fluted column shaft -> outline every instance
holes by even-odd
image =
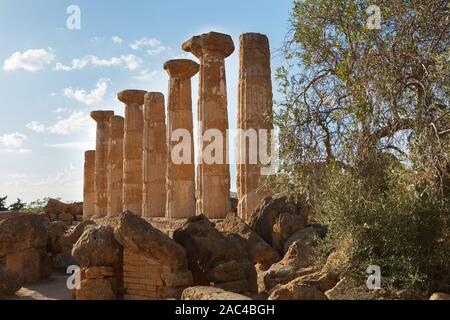
[[[165,217],[166,193],[167,147],[166,140],[165,106],[163,93],[146,93],[145,99],[144,112],[144,166],[143,205],[143,217]]]
[[[86,220],[90,219],[91,217],[95,215],[95,150],[85,151],[84,172],[84,183],[83,192],[84,196],[83,205],[83,219]]]
[[[193,129],[192,96],[191,79],[199,70],[199,65],[191,60],[180,59],[168,61],[164,67],[170,77],[169,84],[167,134],[168,146],[167,189],[166,212],[167,217],[172,218],[186,218],[195,215],[196,208],[195,203],[195,171]],[[182,137],[182,141],[174,140],[181,138],[174,135],[179,130],[184,130],[186,136]],[[172,158],[172,151],[174,151],[174,157],[181,156],[183,163],[180,161],[175,162]],[[183,155],[175,154],[175,150],[181,144]]]
[[[110,138],[109,143],[109,156],[108,160],[109,165],[108,170],[108,216],[114,217],[122,213],[123,207],[123,165],[124,161],[123,157],[124,155],[123,150],[124,142],[124,118],[119,116],[114,116],[110,118],[109,127],[109,134]]]

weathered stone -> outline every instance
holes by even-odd
[[[253,264],[246,255],[236,249],[231,242],[229,242],[225,236],[216,230],[214,226],[204,215],[199,216],[190,217],[185,224],[174,232],[174,240],[181,244],[186,250],[188,258],[189,268],[193,274],[194,283],[200,285],[209,285],[213,282],[215,286],[221,287],[227,284],[234,288],[238,288],[238,292],[253,292],[257,290],[256,283],[256,272]],[[237,285],[233,282],[242,282]]]
[[[199,100],[198,106],[199,136],[204,137],[206,132],[211,129],[215,130],[214,141],[208,142],[203,139],[199,139],[199,163],[197,169],[197,214],[203,214],[209,218],[224,218],[230,211],[230,171],[228,162],[226,158],[228,141],[227,134],[228,124],[225,58],[232,54],[235,48],[232,38],[228,35],[213,32],[191,38],[182,45],[183,50],[192,53],[200,59]],[[214,150],[214,159],[210,159],[213,155],[210,149]]]
[[[237,186],[239,203],[238,208],[238,214],[244,221],[249,221],[253,212],[264,198],[272,194],[269,190],[260,190],[261,170],[261,164],[258,160],[259,156],[260,137],[257,136],[264,130],[269,134],[273,128],[272,121],[272,110],[273,100],[269,42],[267,36],[255,33],[247,33],[240,36],[240,59],[238,113],[237,124],[238,130],[238,145]],[[247,141],[252,139],[253,134],[253,141]]]
[[[90,267],[85,270],[84,274],[87,280],[88,279],[95,279],[100,278],[113,277],[114,275],[114,270],[112,267],[100,266],[96,266],[94,267]]]
[[[84,232],[77,242],[75,244],[72,250],[72,255],[81,267],[104,266],[116,266],[121,260],[122,247],[116,240],[114,236],[114,231],[112,227],[103,225],[97,226],[90,226],[86,227]]]
[[[17,252],[32,248],[42,249],[46,247],[47,239],[47,231],[43,221],[40,217],[34,214],[24,214],[10,217],[0,221],[0,258],[8,254]]]
[[[81,202],[76,202],[68,204],[68,207],[66,212],[70,213],[74,218],[74,220],[76,216],[82,216],[83,214],[83,203]]]
[[[304,216],[300,215],[294,215],[284,212],[279,214],[277,218],[273,227],[272,240],[272,244],[274,248],[281,252],[285,253],[287,251],[283,248],[286,247],[286,240],[292,236],[295,232],[302,231],[305,226],[306,222]],[[287,249],[289,246],[287,244]]]
[[[79,291],[78,289],[76,295],[77,300],[116,300],[116,296],[113,290],[111,282],[107,279],[86,279],[81,282]]]
[[[284,245],[283,252],[286,253],[289,249],[295,242],[300,243],[304,246],[310,248],[314,245],[316,240],[322,238],[326,237],[326,229],[324,226],[317,224],[306,227],[303,229],[299,229],[288,238],[284,241]]]
[[[124,156],[123,152],[124,138],[124,118],[119,116],[114,116],[110,118],[109,124],[109,128],[108,163],[108,197],[107,208],[108,216],[113,217],[118,216],[123,210],[123,170]]]
[[[293,281],[285,285],[280,285],[274,288],[269,297],[268,300],[328,300],[326,296],[323,293],[313,286],[311,286]]]
[[[95,151],[91,150],[85,152],[84,171],[83,193],[84,197],[83,202],[83,214],[86,219],[88,219],[95,215]]]
[[[23,286],[23,277],[18,272],[7,270],[1,267],[0,268],[0,297],[3,296],[12,295],[17,291]]]
[[[167,124],[168,132],[168,148],[167,183],[166,216],[170,218],[186,218],[195,215],[195,180],[193,126],[192,100],[191,93],[191,79],[199,70],[199,66],[196,62],[185,59],[169,60],[164,64],[164,68],[170,76],[169,85],[168,108],[168,120]],[[175,154],[181,158],[181,163],[176,163],[173,158],[172,153],[175,149],[180,147],[180,136],[177,135],[179,130],[183,130],[186,135],[182,143],[182,151],[179,151]]]
[[[69,225],[72,224],[73,220],[73,216],[70,213],[66,212],[64,213],[63,213],[58,216],[58,220],[59,220]]]
[[[44,211],[49,214],[59,215],[68,211],[69,205],[62,202],[56,199],[54,199],[50,198],[47,203],[45,207],[44,206]]]
[[[306,270],[314,265],[314,248],[316,237],[320,236],[321,228],[309,227],[300,231],[302,231],[296,240],[292,242],[282,260],[272,265],[264,274],[264,281],[266,290],[271,290],[276,284],[284,284],[292,280],[305,274]],[[317,271],[313,266],[313,272]]]
[[[107,216],[108,188],[108,154],[109,134],[108,125],[110,118],[114,115],[114,111],[91,111],[91,116],[97,123],[96,143],[95,162],[95,176],[94,180],[95,188],[95,215],[99,218]]]
[[[160,263],[168,267],[174,272],[186,267],[187,263],[186,252],[182,246],[157,229],[152,227],[148,222],[130,212],[124,212],[120,217],[119,223],[115,229],[116,238],[122,245],[135,251],[142,252],[151,258],[157,259]]]
[[[361,284],[352,279],[348,278],[344,278],[338,282],[335,287],[325,292],[325,294],[329,300],[372,300],[377,298],[377,290],[369,290],[366,285],[365,281],[361,281]]]
[[[140,216],[142,215],[143,183],[143,138],[144,124],[143,111],[144,97],[147,92],[142,90],[126,90],[118,93],[118,99],[125,104],[124,146],[124,176],[123,184],[124,188],[123,195],[123,211],[128,210]]]
[[[55,255],[64,251],[64,249],[62,243],[62,238],[64,237],[65,233],[68,228],[67,224],[61,221],[56,221],[50,223],[46,225],[46,228],[48,236],[47,245],[46,244],[47,251]]]
[[[72,256],[70,251],[64,251],[53,256],[53,268],[57,270],[63,271],[65,272],[69,266],[76,265],[77,263],[73,257]]]
[[[143,173],[144,177],[143,186],[143,217],[164,217],[166,204],[166,184],[167,162],[166,128],[165,119],[165,113],[164,94],[155,92],[150,92],[145,95],[144,112],[144,134]]]
[[[436,293],[432,294],[429,300],[450,300],[450,294],[442,293]]]
[[[247,249],[253,262],[258,263],[269,266],[281,259],[281,257],[276,250],[275,250],[266,242],[255,232],[240,218],[234,214],[228,214],[222,226],[224,232],[228,235],[232,234],[236,234],[239,238],[243,240],[243,244]]]
[[[206,286],[197,286],[195,287],[190,287],[185,289],[182,294],[181,300],[241,300],[251,300],[249,297],[239,294],[233,292],[229,292],[219,288]]]
[[[251,218],[250,227],[268,243],[274,247],[277,246],[280,253],[282,253],[283,245],[277,238],[277,235],[274,236],[274,228],[281,213],[286,213],[295,216],[301,216],[306,223],[307,218],[303,207],[287,201],[287,198],[276,198],[268,197],[261,202],[260,206],[256,209]],[[290,236],[289,234],[285,233],[282,237],[286,238]],[[298,230],[291,229],[288,231],[293,233]],[[301,227],[301,223],[296,226]]]

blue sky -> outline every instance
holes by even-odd
[[[281,47],[287,29],[292,0],[218,1],[195,0],[187,1],[113,0],[68,1],[56,0],[0,0],[0,100],[0,195],[9,195],[9,203],[19,197],[27,202],[48,196],[60,197],[68,201],[82,200],[82,186],[84,151],[95,148],[95,124],[88,114],[93,110],[114,110],[116,114],[123,115],[123,106],[116,98],[116,93],[124,89],[134,88],[166,93],[168,78],[162,68],[163,63],[171,58],[184,57],[195,58],[181,51],[181,44],[190,37],[204,32],[217,31],[232,35],[237,49],[239,35],[246,32],[260,32],[268,35],[273,53],[272,62],[273,69],[280,65],[281,59],[276,51]],[[227,72],[230,128],[235,127],[236,117],[238,70],[238,50],[227,61]],[[66,27],[67,9],[72,4],[81,8],[81,30],[70,30]],[[193,99],[195,112],[197,99],[197,76],[193,80]],[[235,184],[235,168],[232,167],[232,190]]]

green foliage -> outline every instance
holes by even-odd
[[[44,211],[44,208],[48,202],[49,198],[47,197],[48,198],[39,199],[32,201],[27,204],[25,208],[25,211],[35,213],[39,213]]]
[[[8,207],[7,209],[6,204],[7,196],[3,197],[0,197],[0,212],[3,211],[8,211]]]
[[[386,174],[383,178],[385,184],[382,190],[367,185],[367,179],[335,169],[330,169],[325,176],[328,186],[320,191],[321,210],[318,215],[319,221],[329,226],[329,235],[320,243],[319,250],[325,254],[336,248],[345,250],[344,254],[348,259],[335,271],[348,275],[366,275],[365,271],[369,265],[377,265],[381,267],[383,285],[384,290],[403,288],[420,288],[427,291],[439,289],[439,285],[450,282],[449,266],[450,249],[449,226],[449,201],[442,202],[436,195],[418,192],[410,172],[386,169]],[[343,239],[350,240],[352,246],[342,247]]]
[[[329,236],[321,243],[320,250],[325,254],[344,246],[348,258],[338,271],[346,276],[362,275],[370,263],[382,268],[383,283],[389,288],[420,286],[424,289],[433,288],[436,283],[448,283],[450,169],[450,157],[449,56],[450,28],[447,1],[433,0],[402,1],[398,0],[300,0],[294,2],[285,49],[285,64],[276,73],[282,100],[278,102],[274,121],[280,132],[280,171],[276,177],[267,181],[269,188],[280,194],[306,202],[314,208],[319,221],[329,226]],[[370,5],[380,6],[382,19],[380,30],[369,30],[366,25],[368,17],[366,10]]]
[[[12,211],[21,211],[26,205],[26,203],[23,203],[21,199],[17,198],[17,201],[13,203],[9,206],[9,210]]]

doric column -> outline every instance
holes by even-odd
[[[123,212],[123,166],[124,158],[123,160],[124,122],[124,118],[120,116],[114,116],[110,118],[109,125],[109,134],[110,138],[109,142],[108,165],[108,216],[117,216]]]
[[[212,219],[223,218],[231,211],[230,200],[230,171],[227,156],[228,144],[227,133],[228,125],[225,59],[234,52],[234,43],[229,35],[213,32],[191,38],[183,44],[183,50],[193,53],[200,61],[199,98],[198,109],[199,131],[199,152],[197,172],[197,214],[202,214]],[[206,132],[212,136],[207,139]],[[222,151],[220,147],[222,143]]]
[[[143,165],[143,129],[144,127],[143,112],[144,97],[147,91],[139,90],[126,90],[118,93],[118,99],[125,104],[124,146],[124,160],[123,195],[123,211],[129,211],[140,216],[142,215]]]
[[[166,189],[167,153],[164,94],[155,92],[150,92],[145,95],[144,116],[144,176],[143,199],[143,217],[165,217]]]
[[[84,188],[83,192],[84,196],[83,205],[83,219],[87,220],[95,215],[95,151],[91,150],[85,152],[84,173]]]
[[[108,121],[114,115],[114,111],[92,111],[91,116],[97,123],[96,143],[95,164],[95,216],[99,218],[107,216],[108,186],[108,154],[109,132]]]
[[[199,65],[192,60],[180,59],[178,60],[171,60],[165,63],[164,68],[168,73],[170,77],[169,84],[167,134],[168,153],[167,184],[166,216],[170,218],[186,218],[195,215],[195,181],[193,125],[191,79],[199,70]],[[181,145],[182,149],[181,154],[171,154],[175,147]],[[182,129],[187,136],[178,136],[183,132],[176,132]],[[181,159],[173,159],[175,156]]]
[[[265,191],[260,188],[261,168],[259,161],[259,133],[264,134],[261,130],[266,130],[269,144],[270,134],[273,128],[272,121],[272,113],[273,99],[270,60],[270,48],[267,36],[255,33],[247,33],[240,36],[240,63],[237,125],[238,129],[238,160],[237,171],[238,213],[241,218],[248,221],[255,208],[260,204],[261,200],[270,195],[270,191]]]

